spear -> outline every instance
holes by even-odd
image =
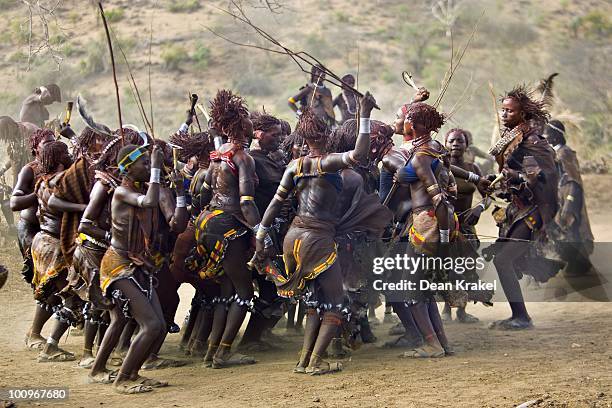
[[[119,93],[119,89],[116,75],[116,71],[115,62],[111,39],[109,30],[104,10],[102,4],[102,2],[98,2],[102,20],[104,25],[105,31],[110,53],[112,70],[115,89],[116,98],[117,102],[119,125],[119,130],[122,141],[122,144],[124,144],[124,137],[122,119],[120,99]]]

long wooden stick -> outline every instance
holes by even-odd
[[[119,90],[116,73],[115,61],[113,51],[111,39],[109,30],[104,10],[102,4],[102,2],[98,2],[102,20],[104,25],[107,40],[111,59],[112,70],[116,97],[118,113],[119,125],[119,130],[122,141],[122,146],[124,143],[124,138],[121,108]]]

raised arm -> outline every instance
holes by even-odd
[[[137,192],[120,187],[116,191],[115,193],[120,201],[132,206],[146,208],[153,208],[159,205],[160,177],[161,169],[164,159],[162,149],[158,146],[154,146],[151,156],[151,176],[147,191],[145,195],[140,194]]]
[[[34,179],[34,173],[31,167],[25,165],[18,174],[17,181],[11,195],[10,202],[10,207],[12,211],[20,211],[34,206],[38,204],[37,197],[33,190],[35,180]]]
[[[171,231],[178,233],[182,233],[186,229],[189,219],[186,204],[183,179],[179,172],[173,172],[171,177],[172,182],[175,187],[176,195],[176,202],[171,190],[165,188],[160,191],[160,207],[170,227]]]
[[[360,116],[359,135],[356,140],[355,149],[344,153],[335,153],[327,155],[321,162],[322,170],[328,172],[335,172],[353,166],[357,164],[366,162],[370,148],[370,115],[372,110],[376,104],[374,97],[368,92],[361,98],[360,106],[361,106]]]

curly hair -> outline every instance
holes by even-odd
[[[53,141],[44,145],[41,155],[41,165],[44,176],[56,172],[57,168],[61,163],[66,170],[72,163],[67,145],[60,141]]]
[[[49,138],[55,139],[55,135],[53,131],[45,128],[41,128],[32,133],[29,138],[29,144],[31,151],[32,156],[36,156],[36,151],[41,141],[45,139],[51,137]]]
[[[530,121],[539,126],[543,126],[548,122],[550,115],[545,108],[546,103],[535,98],[533,91],[528,89],[525,85],[518,85],[506,94],[501,100],[502,104],[505,99],[514,99],[521,107],[521,109],[525,115],[525,120]]]
[[[73,152],[76,157],[81,157],[87,154],[92,146],[98,138],[106,142],[111,139],[109,136],[96,132],[92,129],[86,126],[81,133],[76,139],[74,147]],[[110,133],[110,129],[104,126],[109,133]]]
[[[184,133],[176,133],[170,137],[170,143],[178,146],[182,148],[178,151],[178,157],[180,161],[187,163],[191,157],[196,157],[199,162],[208,162],[210,153],[215,150],[213,141],[208,132],[201,132],[191,135]]]
[[[326,122],[315,114],[313,109],[309,107],[303,110],[303,112],[299,119],[296,129],[297,134],[308,142],[325,142],[329,136],[330,132],[330,129]]]
[[[405,120],[411,121],[415,127],[422,127],[424,131],[429,133],[438,131],[445,122],[444,115],[440,113],[432,106],[422,102],[416,102],[404,106],[402,109],[405,113]]]
[[[453,133],[460,133],[463,137],[465,141],[466,147],[468,147],[469,146],[471,137],[470,138],[469,132],[463,129],[459,128],[453,128],[448,131],[445,135],[444,139],[445,143],[450,135]]]
[[[234,139],[240,139],[244,130],[243,125],[243,120],[249,117],[249,112],[246,104],[243,98],[235,94],[228,90],[223,89],[218,91],[215,97],[210,104],[210,114],[212,121],[212,125],[215,129],[229,138]]]
[[[277,126],[281,126],[281,130],[282,128],[281,121],[275,117],[268,114],[264,111],[265,112],[255,112],[251,114],[251,119],[253,123],[253,128],[256,132],[257,130],[265,132],[269,131],[272,127]]]

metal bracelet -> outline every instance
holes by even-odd
[[[161,173],[161,169],[157,168],[151,168],[150,183],[155,183],[159,184],[160,183]]]
[[[360,134],[368,134],[372,131],[371,130],[370,118],[360,118],[360,122],[359,131]]]

